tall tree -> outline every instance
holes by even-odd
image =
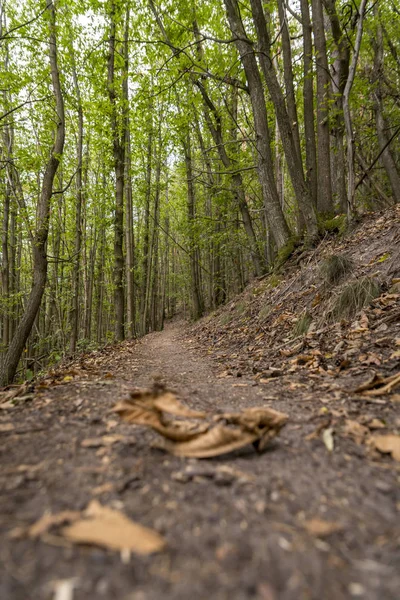
[[[271,154],[270,140],[264,92],[261,78],[258,68],[252,42],[247,36],[241,17],[237,0],[224,0],[229,24],[246,74],[251,102],[255,128],[258,172],[263,195],[266,215],[274,240],[278,248],[282,248],[290,238],[290,232],[281,207],[274,176],[273,160]]]
[[[111,107],[111,127],[113,139],[113,151],[115,182],[114,239],[114,291],[115,313],[115,335],[117,340],[123,340],[125,336],[125,300],[123,279],[124,275],[124,257],[123,250],[124,228],[124,196],[125,162],[126,119],[122,118],[118,109],[117,96],[116,57],[116,26],[117,18],[115,1],[111,0],[110,13],[110,25],[108,67],[108,90]]]
[[[325,34],[324,20],[322,0],[312,0],[312,9],[316,70],[317,92],[316,98],[317,110],[317,168],[318,178],[317,207],[319,212],[325,214],[330,214],[333,210],[331,173],[330,148],[329,111],[329,102],[330,96],[329,92],[330,84],[329,68],[328,64]]]
[[[57,43],[55,31],[56,19],[54,4],[51,0],[46,5],[46,11],[49,16],[49,53],[52,85],[55,102],[56,114],[56,127],[54,144],[44,173],[39,201],[38,200],[36,230],[32,246],[33,264],[33,284],[26,307],[4,360],[0,378],[0,385],[6,385],[13,380],[19,360],[39,310],[47,279],[47,262],[46,246],[49,229],[50,205],[53,189],[53,182],[63,153],[65,136],[64,100],[61,89],[57,58]]]

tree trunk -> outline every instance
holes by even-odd
[[[71,333],[70,336],[70,352],[75,353],[78,337],[79,325],[80,287],[81,244],[82,236],[82,183],[83,161],[83,127],[84,127],[82,103],[75,63],[75,57],[73,54],[73,67],[72,72],[78,107],[78,132],[77,155],[76,192],[75,225],[75,235],[74,258],[72,280],[72,304],[70,314]],[[72,41],[70,46],[73,48]]]
[[[121,341],[125,338],[124,323],[125,316],[123,275],[124,271],[123,241],[124,235],[123,221],[124,201],[124,183],[125,137],[125,131],[120,132],[121,127],[118,119],[117,98],[115,79],[115,65],[116,25],[115,4],[112,0],[110,14],[110,30],[108,64],[108,88],[111,107],[111,126],[113,138],[113,149],[115,178],[116,182],[115,193],[114,234],[114,291],[115,313],[115,335],[117,340]]]
[[[129,70],[129,50],[128,46],[129,30],[130,10],[128,5],[126,12],[126,18],[124,38],[124,66],[125,76],[123,82],[123,89],[125,116],[125,210],[126,214],[125,231],[126,263],[126,277],[127,333],[128,337],[134,338],[136,334],[135,327],[136,316],[135,305],[134,253],[134,238],[133,215],[132,192],[131,159],[131,137],[130,133],[128,76]]]
[[[197,247],[194,228],[195,222],[195,193],[193,179],[192,163],[191,144],[190,136],[188,133],[184,146],[188,196],[187,198],[190,245],[190,257],[191,279],[193,314],[193,318],[197,319],[202,316],[204,308],[196,261],[196,253]]]
[[[343,94],[349,72],[350,52],[350,45],[348,33],[343,31],[337,11],[335,0],[322,0],[330,20],[332,35],[336,47],[333,48],[332,55],[335,59],[331,71],[332,91],[333,95],[334,109],[332,117],[332,136],[333,146],[331,156],[332,191],[338,210],[345,213],[347,209],[346,177],[345,176],[346,169],[344,147],[344,142],[345,130],[343,112]]]
[[[301,155],[298,136],[293,132],[297,132],[297,127],[293,129],[292,122],[293,116],[291,116],[286,108],[285,99],[279,84],[272,60],[270,49],[270,42],[261,0],[251,0],[253,20],[256,28],[260,50],[259,59],[275,110],[287,165],[297,202],[307,228],[307,234],[310,241],[314,241],[318,234],[317,218],[311,196],[304,177]]]
[[[265,270],[255,234],[251,218],[246,199],[242,176],[238,171],[234,172],[235,167],[234,162],[227,153],[223,138],[221,118],[219,112],[209,96],[203,82],[196,81],[196,84],[202,94],[204,110],[204,116],[210,132],[216,146],[221,161],[225,168],[233,170],[232,179],[234,197],[242,216],[243,224],[249,243],[251,256],[256,276],[261,276]],[[214,119],[213,123],[210,116],[210,111],[213,115]]]
[[[366,4],[367,0],[361,0],[359,12],[359,19],[357,27],[357,32],[355,46],[353,55],[349,70],[349,73],[343,94],[343,107],[347,141],[347,156],[348,178],[348,190],[347,194],[348,208],[347,214],[348,216],[348,222],[352,220],[355,210],[354,200],[355,190],[355,178],[354,167],[355,147],[350,108],[350,94],[354,80],[361,44],[363,29],[363,23]]]
[[[270,139],[264,93],[261,79],[251,41],[247,37],[241,18],[237,0],[224,0],[230,28],[235,38],[235,44],[238,50],[247,78],[253,114],[256,137],[256,142],[258,173],[263,195],[265,213],[278,249],[282,247],[290,240],[290,232],[280,204],[274,175],[274,171],[270,145]]]
[[[56,105],[57,122],[55,140],[44,174],[42,187],[37,209],[37,225],[32,249],[33,257],[33,284],[25,310],[5,358],[0,378],[0,385],[6,385],[12,382],[24,347],[30,333],[40,306],[47,278],[47,264],[46,245],[49,229],[50,203],[53,190],[53,181],[63,152],[65,135],[64,103],[61,91],[57,59],[57,49],[55,31],[55,13],[54,4],[50,0],[46,6],[50,16],[49,52],[52,84]]]
[[[332,213],[333,209],[330,158],[329,104],[329,93],[330,81],[325,39],[322,0],[312,0],[313,29],[314,35],[317,88],[317,169],[318,179],[317,208],[319,213],[328,215]]]
[[[383,63],[384,59],[383,50],[383,33],[381,23],[378,23],[375,37],[372,44],[374,48],[374,78],[376,86],[373,95],[375,119],[379,148],[382,153],[381,160],[386,172],[392,192],[393,198],[397,204],[400,202],[400,176],[393,154],[389,145],[386,133],[389,129],[384,117],[381,80],[383,73]]]
[[[306,165],[306,180],[309,187],[314,206],[317,207],[317,192],[318,188],[317,175],[317,154],[315,136],[314,111],[314,103],[312,53],[312,31],[310,17],[308,0],[301,0],[301,11],[303,26],[303,73],[304,77],[303,90],[304,133],[305,137]]]
[[[149,236],[150,238],[150,205],[151,191],[152,169],[152,154],[153,136],[152,127],[148,135],[147,154],[146,177],[145,203],[143,249],[142,278],[140,305],[140,315],[141,319],[140,332],[143,336],[147,333],[148,324],[146,299],[148,292],[148,283],[150,267]]]

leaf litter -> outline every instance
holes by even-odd
[[[288,419],[288,415],[266,407],[252,407],[233,413],[227,412],[215,415],[207,422],[205,413],[189,409],[179,402],[172,392],[165,390],[163,385],[156,383],[152,389],[136,390],[131,392],[130,397],[119,402],[113,409],[124,420],[133,424],[146,426],[153,429],[164,438],[161,448],[176,456],[199,458],[208,458],[225,454],[252,444],[260,452],[264,450],[270,441],[278,435]],[[171,415],[180,418],[171,420]]]

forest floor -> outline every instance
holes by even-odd
[[[12,400],[3,397],[0,413],[1,458],[0,481],[0,600],[158,600],[204,600],[339,600],[343,599],[398,600],[400,585],[399,453],[398,442],[400,395],[381,388],[380,380],[370,383],[367,395],[355,388],[371,380],[372,373],[391,378],[399,373],[400,324],[398,320],[400,295],[386,290],[352,320],[313,329],[299,340],[276,331],[291,320],[289,293],[305,295],[302,285],[313,286],[315,296],[322,293],[303,273],[300,284],[298,266],[276,291],[269,288],[250,293],[257,304],[263,294],[281,294],[281,312],[265,325],[266,313],[235,301],[193,327],[178,321],[137,341],[111,346],[82,356],[52,372]],[[288,414],[287,424],[261,455],[251,445],[226,455],[204,460],[173,456],[153,446],[158,435],[147,428],[123,422],[111,409],[135,387],[148,387],[160,380],[188,407],[212,414],[263,405]],[[94,544],[76,545],[64,536],[61,526],[79,511],[83,512],[93,499],[158,532],[166,540],[162,552],[146,555],[103,549]],[[379,262],[363,257],[359,268],[369,264],[374,271],[389,261],[378,259],[384,245],[395,258],[398,247],[398,223],[386,219],[380,234],[371,231],[375,240],[382,236],[381,248],[364,242]],[[399,275],[389,266],[385,273],[392,281]],[[361,239],[355,245],[360,256]],[[52,514],[47,523],[40,518]]]

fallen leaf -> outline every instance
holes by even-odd
[[[0,404],[0,410],[6,410],[15,409],[16,407],[16,405],[10,400],[6,401],[1,401]]]
[[[91,544],[114,550],[129,550],[144,555],[160,551],[165,548],[165,539],[156,532],[132,521],[119,511],[103,506],[94,499],[88,506],[80,519],[61,530],[61,534],[69,540],[79,544]]]
[[[54,595],[53,600],[73,600],[74,590],[76,586],[77,582],[77,578],[70,578],[72,579],[60,580],[54,582]]]
[[[345,423],[344,429],[344,433],[353,437],[357,443],[361,443],[368,434],[369,436],[369,429],[363,425],[358,422],[354,420],[347,419]]]
[[[259,438],[256,434],[242,431],[237,429],[232,429],[221,425],[217,425],[200,436],[187,442],[178,442],[176,443],[166,442],[164,448],[172,454],[176,456],[180,456],[202,458],[208,458],[231,452],[254,442]]]
[[[380,420],[376,418],[375,418],[370,421],[369,421],[367,425],[369,429],[381,429],[386,427],[384,423]]]
[[[322,435],[322,439],[328,451],[331,452],[334,450],[334,440],[333,435],[334,431],[333,428],[328,428],[324,430]]]
[[[34,524],[28,527],[20,527],[12,530],[8,535],[12,538],[28,537],[35,539],[40,537],[48,532],[52,528],[72,522],[80,517],[80,512],[78,511],[67,510],[54,514],[45,514]]]
[[[343,527],[340,523],[327,521],[317,517],[312,519],[311,519],[304,522],[304,526],[308,533],[314,536],[319,538],[326,537],[334,533],[343,529]]]
[[[96,487],[92,489],[92,494],[95,495],[100,495],[104,493],[108,493],[114,491],[114,486],[113,484],[109,482]]]
[[[384,378],[374,373],[371,379],[354,390],[354,393],[359,393],[363,395],[369,396],[373,396],[382,395],[390,392],[394,389],[400,386],[400,373]]]
[[[151,427],[166,439],[163,448],[173,454],[179,456],[205,458],[227,453],[252,443],[256,443],[258,451],[262,451],[270,440],[277,435],[285,424],[288,418],[286,414],[263,407],[250,408],[238,413],[225,413],[215,416],[214,420],[225,424],[196,423],[185,420],[168,420],[162,411],[178,416],[184,416],[200,419],[206,418],[204,413],[189,409],[180,404],[173,394],[164,391],[159,395],[156,389],[141,391],[129,399],[118,403],[114,409],[123,419],[131,423]]]
[[[383,454],[391,454],[393,459],[400,462],[400,436],[393,434],[386,435],[372,436],[371,442],[374,448]]]
[[[4,424],[0,424],[0,433],[12,431],[15,429],[14,425],[11,423],[6,423]]]
[[[109,446],[113,444],[126,439],[123,435],[105,435],[98,438],[88,438],[81,441],[81,447],[86,448],[96,448],[104,446]]]

